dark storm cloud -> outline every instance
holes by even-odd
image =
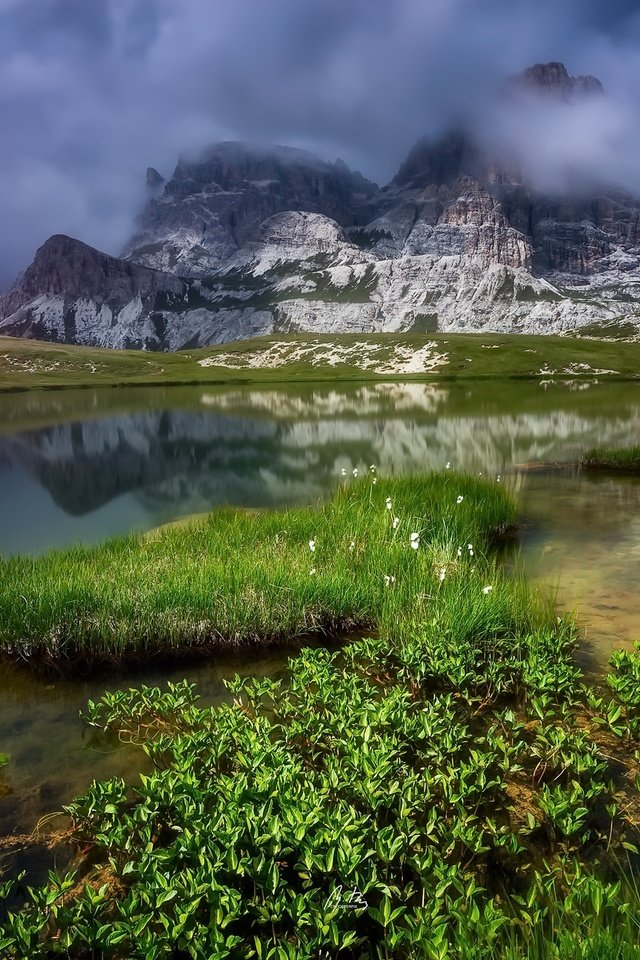
[[[640,181],[634,160],[640,146],[635,106],[640,96],[640,17],[635,3],[616,0],[381,0],[0,0],[0,285],[30,260],[35,248],[52,232],[66,232],[115,253],[130,232],[132,215],[143,201],[143,178],[147,164],[170,174],[178,154],[224,138],[280,142],[311,148],[330,159],[339,156],[380,182],[392,176],[411,143],[422,133],[436,134],[454,122],[469,122],[509,146],[524,145],[535,173],[554,186],[580,158],[585,177],[597,170],[628,186]],[[495,93],[505,76],[535,61],[563,59],[571,73],[597,73],[612,96],[606,108],[581,108],[570,120],[560,110],[548,121],[532,104],[530,119],[495,109]]]

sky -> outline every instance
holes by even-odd
[[[169,176],[179,155],[227,138],[307,147],[329,160],[339,158],[381,184],[391,179],[413,142],[421,135],[435,136],[452,125],[471,124],[486,138],[517,147],[542,185],[560,187],[578,166],[586,176],[601,174],[640,192],[640,132],[637,105],[640,101],[640,3],[621,0],[113,0],[0,0],[0,287],[6,286],[31,260],[37,247],[52,233],[66,233],[116,255],[131,232],[134,218],[144,203],[147,165]],[[496,92],[505,77],[534,62],[562,60],[571,74],[591,73],[599,77],[607,90],[607,102],[541,117],[533,104],[530,114],[496,107]]]

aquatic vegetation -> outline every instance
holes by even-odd
[[[393,646],[377,638],[362,639],[337,652],[309,648],[292,662],[289,680],[228,680],[233,702],[216,709],[201,707],[193,684],[112,692],[88,706],[83,720],[94,728],[138,742],[153,762],[153,772],[131,788],[119,779],[97,783],[67,808],[88,865],[29,891],[24,910],[10,913],[0,933],[0,947],[11,960],[61,955],[72,958],[257,957],[487,958],[632,956],[640,918],[640,900],[629,880],[619,876],[616,854],[636,831],[612,802],[612,766],[586,732],[575,725],[579,683],[564,687],[540,680],[548,671],[548,652],[569,667],[574,640],[570,624],[559,623],[536,636],[516,632],[490,642],[479,632],[457,645],[429,623],[419,622]],[[541,685],[556,691],[548,697],[549,720],[542,722],[530,706]],[[589,953],[593,942],[602,944],[602,953]]]
[[[390,641],[407,610],[438,610],[466,590],[481,595],[480,571],[471,571],[469,557],[456,558],[456,548],[468,542],[488,546],[489,536],[515,523],[516,507],[507,493],[474,477],[445,472],[418,477],[382,478],[373,486],[370,470],[362,478],[341,480],[332,498],[319,508],[257,513],[225,509],[183,526],[116,539],[94,548],[75,548],[35,558],[15,557],[0,561],[0,650],[11,657],[76,666],[137,656],[172,655],[258,644],[293,643],[314,633],[327,635],[351,628],[373,629]],[[439,589],[438,569],[449,568],[450,589]],[[384,576],[395,577],[395,591],[384,590]],[[517,614],[527,619],[526,609]]]
[[[619,448],[605,447],[591,448],[581,456],[579,464],[582,469],[593,470],[605,470],[621,472],[640,473],[640,446],[632,446]]]
[[[629,857],[637,855],[637,719],[640,714],[640,652],[614,656],[607,695],[586,688],[573,659],[574,627],[517,575],[500,574],[488,554],[492,532],[513,523],[513,506],[502,487],[447,473],[405,481],[348,481],[323,510],[253,516],[224,512],[189,531],[168,531],[157,540],[128,539],[96,551],[75,551],[32,563],[27,602],[47,572],[70,568],[95,577],[97,559],[107,563],[115,619],[132,569],[126,559],[152,553],[155,584],[187,614],[199,601],[196,572],[204,564],[209,592],[225,597],[235,629],[271,624],[266,594],[245,621],[239,615],[269,583],[280,624],[301,622],[280,604],[273,582],[319,612],[375,619],[379,632],[337,650],[305,649],[291,663],[287,679],[228,680],[231,702],[215,709],[202,707],[191,683],[116,691],[88,704],[83,719],[97,733],[138,743],[154,769],[132,786],[117,778],[96,783],[68,806],[73,838],[83,852],[73,870],[26,890],[24,909],[9,912],[0,931],[0,952],[10,960],[64,956],[72,960],[123,960],[359,957],[482,960],[636,958],[640,902]],[[389,524],[386,496],[410,529],[419,530],[419,550]],[[309,552],[318,566],[309,588]]]

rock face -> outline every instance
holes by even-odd
[[[151,318],[156,299],[181,302],[188,293],[187,285],[179,278],[148,269],[131,262],[108,256],[72,238],[57,235],[50,238],[37,252],[34,260],[16,286],[0,298],[0,314],[10,317],[10,324],[0,324],[0,329],[13,335],[65,342],[129,348],[142,347],[157,339],[157,331]]]
[[[379,188],[338,161],[330,164],[302,150],[235,143],[218,144],[196,158],[181,158],[169,181],[151,167],[147,172],[148,200],[121,258],[108,257],[70,238],[54,237],[41,248],[24,276],[0,300],[0,333],[106,346],[173,350],[269,333],[490,330],[504,332],[562,332],[606,321],[640,322],[640,200],[608,187],[575,190],[571,195],[549,196],[534,190],[510,158],[492,156],[466,131],[452,131],[436,141],[420,139],[387,187]],[[561,63],[537,64],[505,85],[504,97],[536,97],[540,103],[572,104],[605,94],[594,77],[571,77]]]
[[[140,263],[186,276],[198,276],[216,271],[249,242],[258,237],[262,223],[281,211],[301,210],[322,214],[344,226],[365,222],[373,208],[370,202],[377,190],[376,186],[350,170],[339,161],[332,165],[305,151],[283,147],[261,147],[226,141],[213,147],[193,161],[182,157],[161,196],[151,200],[139,221],[138,230],[125,249],[124,255]]]
[[[522,89],[549,97],[553,99],[569,103],[586,96],[587,97],[604,93],[601,82],[596,78],[590,75],[583,75],[576,77],[571,77],[563,64],[556,61],[543,64],[536,64],[509,80],[508,84],[511,88]]]

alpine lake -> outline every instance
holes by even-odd
[[[77,543],[95,543],[132,530],[144,531],[228,504],[251,510],[317,503],[346,475],[376,466],[379,476],[453,467],[501,482],[518,498],[520,528],[504,549],[504,563],[519,565],[557,595],[558,610],[575,610],[582,637],[578,652],[581,668],[598,683],[613,648],[629,646],[640,637],[640,480],[631,476],[581,473],[575,464],[583,450],[596,445],[624,446],[638,441],[640,422],[640,388],[634,383],[538,381],[342,384],[337,386],[116,388],[25,392],[0,396],[0,555],[36,554]],[[221,682],[230,675],[279,675],[286,671],[289,652],[202,663],[179,668],[103,674],[84,679],[37,675],[3,662],[0,666],[0,746],[11,758],[0,776],[0,837],[31,832],[41,818],[57,811],[95,778],[136,776],[141,767],[140,750],[94,738],[79,719],[79,711],[107,690],[187,678],[196,683],[206,705],[230,696]],[[40,852],[23,856],[34,880],[52,862]]]

